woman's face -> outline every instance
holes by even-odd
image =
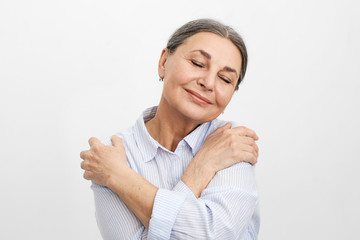
[[[241,66],[241,54],[237,47],[229,40],[213,33],[205,32],[201,32],[190,37],[171,54],[165,48],[162,52],[159,63],[159,76],[164,79],[164,83],[162,101],[172,109],[178,112],[184,117],[199,123],[210,121],[219,116],[224,110],[230,101],[235,90],[235,87],[239,77]]]

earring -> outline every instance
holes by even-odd
[[[163,80],[163,78],[160,77],[159,80],[161,83]]]

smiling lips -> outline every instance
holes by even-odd
[[[193,99],[197,102],[203,104],[212,104],[212,102],[208,99],[202,96],[196,92],[192,91],[193,90],[186,89],[186,90]]]

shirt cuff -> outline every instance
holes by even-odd
[[[196,196],[194,194],[185,183],[180,180],[173,189],[173,191],[185,193],[187,197],[193,198],[196,199]]]
[[[148,236],[148,240],[155,239],[170,239],[171,232],[176,219],[178,213],[182,205],[186,198],[186,194],[182,192],[173,191],[164,189],[158,189],[155,198],[153,207],[152,214],[149,225]]]

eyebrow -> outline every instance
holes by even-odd
[[[209,60],[211,60],[211,55],[207,52],[201,49],[197,49],[199,50],[194,50],[191,52],[196,52],[196,51],[200,52],[203,56]],[[226,66],[222,69],[228,72],[232,72],[236,74],[238,77],[238,74],[236,70],[228,66]]]
[[[196,51],[199,51],[203,56],[210,60],[211,60],[211,55],[205,51],[200,49],[199,50],[195,50],[192,52]]]
[[[224,70],[230,72],[234,72],[238,78],[238,74],[236,70],[227,66],[226,67],[225,65]]]

